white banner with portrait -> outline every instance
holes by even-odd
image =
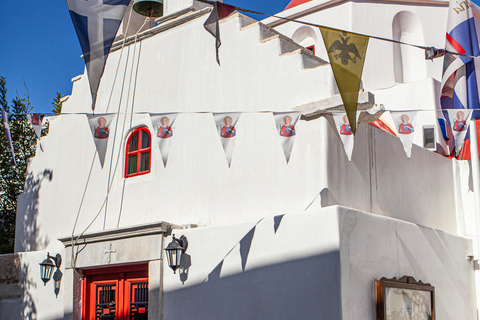
[[[229,167],[231,162],[235,141],[236,133],[236,124],[239,118],[241,113],[215,113],[213,114],[216,126],[226,157]]]
[[[447,112],[448,112],[449,120],[452,130],[453,137],[455,142],[455,154],[457,158],[463,146],[465,138],[469,128],[469,122],[472,115],[472,109],[448,109]]]
[[[287,163],[288,163],[291,155],[291,151],[295,140],[296,133],[296,129],[295,127],[297,122],[300,117],[301,113],[297,112],[282,112],[280,113],[273,113],[276,125],[277,130],[285,156]]]
[[[150,114],[151,119],[154,132],[154,134],[157,138],[157,143],[159,147],[161,154],[164,166],[166,166],[170,149],[172,139],[173,139],[175,127],[174,126],[178,113],[169,113],[167,114]]]
[[[411,156],[411,151],[413,143],[415,128],[415,122],[417,111],[403,112],[405,111],[391,111],[390,113],[394,122],[397,133],[399,138],[402,143],[405,152],[408,158],[412,157]]]
[[[333,118],[335,125],[336,130],[339,134],[341,140],[343,144],[345,152],[349,161],[351,161],[354,145],[354,135],[348,118],[346,113],[334,113]],[[357,123],[360,112],[357,112],[356,115]]]
[[[109,127],[115,115],[113,114],[96,114],[94,115],[87,115],[89,124],[96,147],[101,165],[103,168],[107,148],[108,144],[108,140],[110,132]]]
[[[27,114],[27,117],[38,138],[39,140],[41,136],[43,117],[44,119],[45,114],[35,113],[33,114]]]

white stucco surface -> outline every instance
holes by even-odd
[[[410,276],[435,286],[436,319],[473,319],[475,314],[474,270],[471,262],[464,258],[472,252],[471,241],[433,229],[337,206],[333,206],[316,211],[265,218],[261,220],[240,225],[184,230],[176,230],[177,236],[184,235],[189,239],[188,263],[175,274],[166,268],[164,289],[165,305],[165,319],[274,319],[291,319],[297,317],[339,319],[375,319],[373,292],[375,278]]]
[[[358,126],[351,162],[347,158],[330,114],[300,118],[290,160],[286,162],[272,113],[290,111],[299,106],[329,100],[338,93],[319,30],[291,23],[279,24],[273,19],[265,19],[282,34],[237,13],[221,22],[220,67],[215,60],[215,40],[202,26],[210,10],[198,7],[139,35],[139,42],[111,52],[99,90],[95,113],[114,113],[104,167],[100,165],[85,113],[92,113],[87,75],[74,78],[71,97],[63,104],[63,114],[50,118],[49,134],[41,139],[42,148],[29,163],[24,193],[18,199],[15,251],[21,253],[26,290],[22,299],[0,302],[0,319],[18,319],[21,311],[24,319],[76,319],[80,313],[79,280],[73,273],[71,251],[65,239],[73,235],[111,232],[109,237],[80,246],[76,264],[80,270],[148,263],[150,288],[151,319],[295,319],[299,317],[352,320],[374,318],[373,282],[375,278],[410,276],[436,286],[437,320],[475,319],[474,265],[464,258],[473,253],[471,241],[454,235],[475,237],[469,163],[453,161],[422,148],[422,131],[417,129],[411,159],[407,158],[398,138],[364,123]],[[343,2],[331,5],[322,0],[315,0],[282,13],[329,26],[389,38],[393,37],[443,47],[446,2],[412,3]],[[434,123],[442,61],[420,61],[418,51],[396,47],[390,43],[371,40],[365,60],[363,88],[388,110],[426,109],[417,116],[417,128]],[[151,148],[151,173],[124,179],[126,141],[134,128],[147,127],[155,139],[149,113],[178,112],[168,161],[165,167],[154,139]],[[159,233],[111,238],[112,230],[141,225],[152,225],[161,221],[176,225],[175,236],[186,235],[190,244],[181,268],[174,275],[162,259],[166,229]],[[240,112],[231,165],[227,163],[212,115],[216,112]],[[47,253],[62,253],[64,280],[57,299],[51,282],[42,286],[38,266]],[[166,12],[173,13],[191,5],[190,0],[166,2]],[[305,46],[316,44],[316,58],[285,36]],[[319,104],[320,111],[331,106]],[[115,248],[113,256],[105,254]]]

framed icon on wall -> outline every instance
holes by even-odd
[[[420,281],[417,282],[413,277],[405,276],[399,279],[394,278],[390,279],[384,278],[375,281],[376,313],[376,320],[435,320],[435,292],[434,288],[431,284]]]

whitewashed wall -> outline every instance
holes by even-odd
[[[121,51],[116,51],[111,55],[100,88],[96,112],[116,112],[121,98],[120,113],[112,122],[110,139],[104,169],[100,166],[85,115],[70,113],[91,112],[86,78],[75,81],[71,98],[64,104],[64,114],[51,120],[49,135],[42,139],[42,148],[31,162],[25,192],[19,199],[16,251],[37,250],[58,245],[57,238],[80,233],[94,220],[89,232],[160,221],[182,224],[214,225],[231,223],[302,210],[322,197],[321,205],[339,204],[455,232],[454,202],[451,187],[438,188],[438,171],[447,172],[439,181],[447,183],[451,177],[451,162],[427,151],[414,149],[414,158],[407,160],[397,138],[379,134],[369,137],[360,128],[352,163],[346,160],[340,140],[329,123],[324,118],[298,122],[295,146],[289,164],[285,161],[271,113],[258,113],[265,110],[286,111],[302,103],[321,100],[334,92],[332,75],[328,65],[302,70],[301,55],[279,56],[280,40],[259,43],[260,25],[239,32],[240,19],[236,17],[222,24],[223,43],[221,49],[222,68],[214,60],[214,39],[202,28],[205,16],[165,33],[161,33],[138,44],[134,55],[132,44],[124,50],[119,74],[123,75],[125,60],[129,58],[127,73],[116,81],[110,106],[107,101]],[[180,111],[167,167],[163,167],[159,151],[154,144],[152,151],[152,173],[124,180],[124,151],[126,138],[133,128],[144,126],[152,129],[148,114],[139,112],[165,112]],[[195,113],[210,111],[242,111],[231,167],[227,163],[210,113]],[[385,164],[376,181],[370,181],[370,168],[376,165]],[[138,75],[131,73],[131,65],[136,66],[141,45]],[[109,176],[113,183],[106,202]],[[394,145],[394,153],[383,151]],[[371,152],[375,152],[375,160],[368,160]],[[372,144],[366,142],[372,139],[381,139]],[[428,212],[434,209],[436,213],[435,218]],[[413,178],[423,183],[409,183]],[[130,119],[131,106],[135,112]],[[115,142],[115,124],[118,120]]]
[[[58,295],[56,295],[54,283],[53,279],[47,282],[45,286],[43,282],[40,278],[40,268],[39,263],[43,261],[47,256],[47,251],[35,251],[37,252],[20,253],[21,262],[20,267],[20,282],[22,287],[23,295],[19,299],[13,300],[0,300],[0,318],[3,320],[28,320],[32,319],[41,320],[57,320],[64,319],[65,287],[65,266],[63,263],[59,269],[54,269],[54,276],[62,282]],[[49,252],[53,256],[59,252],[65,258],[65,251],[62,247]]]
[[[473,268],[472,262],[466,261],[465,256],[472,253],[471,241],[432,229],[388,218],[381,217],[342,207],[333,206],[316,211],[281,215],[247,223],[219,227],[184,230],[175,230],[176,236],[184,235],[189,239],[188,258],[176,275],[165,266],[164,291],[165,319],[270,319],[321,318],[350,320],[375,318],[374,292],[374,278],[411,276],[435,286],[436,319],[473,319],[475,314]]]

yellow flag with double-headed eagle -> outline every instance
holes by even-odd
[[[369,37],[341,30],[325,27],[319,27],[323,38],[334,75],[353,133],[355,134],[356,130],[356,113],[361,79]]]

